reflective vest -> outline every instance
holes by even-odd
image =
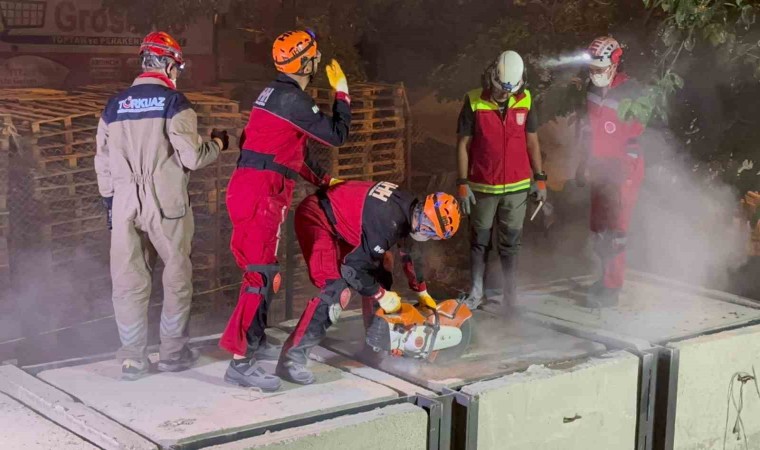
[[[530,188],[532,171],[527,148],[526,128],[527,117],[532,105],[531,93],[526,89],[520,94],[509,97],[507,111],[503,120],[497,104],[492,101],[489,92],[483,92],[483,89],[474,89],[467,94],[471,106],[475,116],[475,128],[469,148],[468,182],[473,191],[492,194],[504,194],[524,191]]]
[[[638,152],[638,139],[644,130],[642,124],[634,120],[628,121],[622,121],[618,116],[618,109],[620,101],[626,98],[636,98],[640,93],[639,86],[623,73],[618,73],[605,96],[602,96],[603,89],[591,87],[587,95],[587,107],[591,141],[591,155],[597,159],[627,159],[630,152]]]

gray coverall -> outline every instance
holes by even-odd
[[[154,248],[165,264],[163,275],[164,298],[160,324],[160,360],[176,360],[189,339],[187,327],[190,313],[192,293],[191,243],[194,231],[194,223],[187,190],[189,172],[211,164],[218,157],[220,149],[216,142],[203,143],[197,131],[197,116],[186,97],[168,86],[167,81],[159,77],[144,74],[136,79],[133,85],[110,99],[102,115],[97,132],[97,151],[95,162],[100,194],[104,197],[113,197],[113,224],[110,255],[113,289],[112,298],[122,347],[117,353],[117,359],[144,360],[147,343],[147,316],[151,287],[150,245]]]

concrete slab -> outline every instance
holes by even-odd
[[[603,352],[606,348],[600,344],[561,333],[546,328],[517,321],[506,322],[490,314],[476,311],[474,317],[476,323],[474,341],[469,350],[459,359],[446,365],[429,363],[405,358],[385,358],[378,360],[375,354],[364,352],[365,333],[360,315],[342,316],[340,321],[329,329],[327,338],[323,341],[322,346],[342,355],[362,361],[392,375],[439,393],[445,388],[455,389],[472,382],[496,377],[525,369],[531,365],[582,358]],[[298,321],[291,321],[279,325],[285,329],[292,329]]]
[[[185,372],[155,374],[134,382],[120,381],[120,365],[114,360],[40,372],[39,377],[73,395],[85,403],[163,446],[201,445],[209,439],[224,439],[238,432],[264,428],[296,419],[301,419],[398,398],[398,394],[390,389],[320,363],[309,362],[318,382],[309,386],[301,386],[285,383],[281,391],[269,394],[227,385],[222,378],[228,363],[228,355],[215,348],[205,348],[201,358],[194,368]],[[274,372],[274,363],[264,363],[265,369]]]
[[[760,414],[760,392],[757,377],[760,373],[757,357],[760,353],[760,326],[752,326],[668,344],[667,347],[677,351],[677,395],[675,405],[675,422],[671,424],[673,433],[673,449],[681,450],[714,449],[760,449],[760,423],[756,419]]]
[[[630,340],[642,339],[652,343],[664,343],[672,340],[695,336],[710,331],[719,330],[760,320],[760,308],[749,300],[727,294],[696,288],[657,277],[636,272],[628,272],[618,307],[592,309],[579,306],[593,280],[589,277],[561,280],[557,282],[536,286],[519,294],[519,305],[528,311],[551,318],[555,318],[590,329],[602,330]]]
[[[20,403],[3,394],[0,394],[0,445],[6,449],[43,450],[55,449],[60,450],[83,450],[96,449],[98,448],[67,430],[40,416]]]
[[[209,450],[251,450],[255,449],[278,450],[344,449],[357,450],[427,450],[427,413],[422,409],[408,403],[381,408],[371,411],[337,418],[308,425],[268,434],[236,442],[210,447]]]
[[[43,416],[83,437],[104,449],[152,450],[159,448],[155,444],[96,411],[77,401],[69,395],[14,366],[6,365],[0,367],[0,391],[21,402]]]
[[[436,393],[392,375],[369,366],[323,347],[319,346],[314,348],[310,354],[310,358],[315,361],[340,369],[360,377],[377,383],[390,388],[394,390],[403,396],[409,396],[422,395],[428,397],[435,397]],[[267,330],[268,336],[283,343],[287,338],[288,334],[282,330],[271,328]],[[344,313],[351,317],[358,316],[358,313],[351,311]]]
[[[526,371],[487,381],[475,383],[462,388],[461,392],[471,397],[469,417],[477,417],[477,422],[468,434],[466,449],[491,450],[529,449],[544,450],[629,450],[635,447],[638,394],[637,395],[639,358],[626,352],[617,351],[576,364],[571,363],[529,367]]]

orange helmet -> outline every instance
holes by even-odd
[[[274,42],[272,52],[274,63],[277,70],[287,74],[300,74],[308,62],[319,56],[315,34],[309,31],[300,31],[289,31],[280,35]]]
[[[184,66],[184,61],[181,48],[178,42],[166,32],[151,32],[144,38],[140,48],[140,55],[143,56],[147,54],[159,57],[168,57],[174,60],[180,66]]]
[[[459,207],[455,198],[451,195],[441,192],[437,192],[427,196],[423,204],[418,205],[419,214],[418,219],[417,229],[413,230],[413,234],[419,234],[427,238],[439,240],[451,238],[457,231],[460,225],[461,219]]]

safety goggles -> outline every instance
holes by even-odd
[[[421,208],[418,213],[417,219],[417,227],[413,231],[413,232],[421,235],[428,239],[441,239],[438,235],[432,222]]]

